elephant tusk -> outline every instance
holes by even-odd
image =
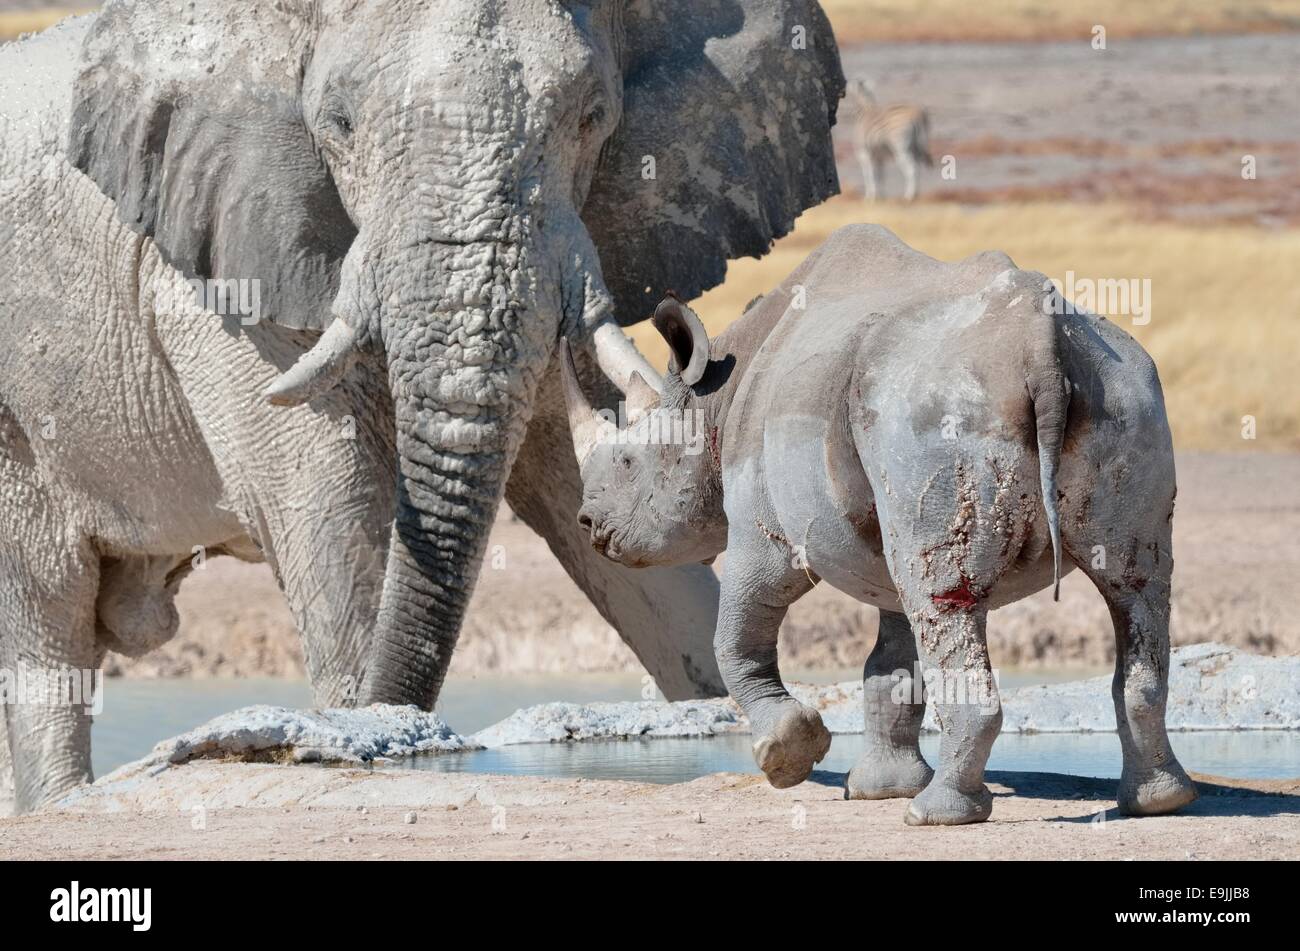
[[[648,385],[657,392],[662,388],[661,376],[639,351],[631,340],[611,317],[596,326],[592,332],[592,340],[598,364],[605,376],[626,394],[632,386],[631,378],[634,373],[639,374],[643,383]]]
[[[283,373],[264,391],[264,395],[271,404],[279,406],[296,406],[322,395],[338,383],[350,368],[357,356],[356,333],[342,318],[336,317],[313,348],[300,357],[292,367]]]

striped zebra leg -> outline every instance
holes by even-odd
[[[904,196],[907,201],[914,201],[917,195],[918,183],[917,164],[910,150],[906,148],[895,148],[893,153],[896,162],[902,171],[905,181],[905,189]]]
[[[866,200],[874,202],[877,198],[877,184],[880,172],[878,160],[872,150],[864,146],[858,149],[858,158],[862,169],[864,196]]]

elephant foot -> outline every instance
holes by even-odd
[[[824,725],[818,712],[800,703],[781,716],[773,730],[759,738],[753,745],[754,759],[773,787],[780,789],[795,786],[807,779],[816,763],[824,758],[831,744],[831,735]]]
[[[918,796],[931,782],[934,772],[918,752],[868,750],[848,774],[846,781],[846,800],[871,800],[897,798],[912,798]]]
[[[1118,793],[1118,807],[1121,814],[1131,816],[1147,816],[1167,814],[1177,811],[1198,798],[1199,792],[1176,759],[1163,766],[1142,770],[1123,770]]]
[[[975,823],[987,820],[992,812],[992,794],[984,784],[976,793],[965,793],[944,784],[931,782],[910,804],[905,817],[906,824],[914,826],[929,825],[955,825]]]

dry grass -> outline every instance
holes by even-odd
[[[1108,39],[1136,36],[1212,33],[1267,32],[1300,29],[1300,0],[1088,0],[1087,4],[1058,0],[827,0],[821,0],[840,42],[877,41],[907,41],[1036,40],[1090,38],[1094,24],[1106,27]]]
[[[701,297],[694,305],[714,333],[740,314],[748,301],[775,286],[836,227],[861,220],[885,224],[909,244],[937,258],[952,261],[991,247],[1008,252],[1019,265],[1063,281],[1069,269],[1078,277],[1151,279],[1151,320],[1146,326],[1134,326],[1128,317],[1114,318],[1150,351],[1159,367],[1178,449],[1236,450],[1300,450],[1300,375],[1295,368],[1300,292],[1294,264],[1300,257],[1300,230],[1271,231],[1247,226],[1190,227],[1166,222],[1137,221],[1120,206],[1045,203],[966,208],[947,205],[867,204],[842,196],[804,215],[797,228],[764,259],[732,262],[726,284]],[[666,362],[666,348],[647,324],[633,330],[640,346],[659,366]],[[1241,420],[1246,414],[1256,416],[1259,437],[1253,443],[1241,439]]]
[[[79,7],[55,7],[30,11],[8,11],[0,12],[0,41],[13,39],[24,33],[42,31],[67,17],[87,12],[93,8],[89,6]]]
[[[840,42],[877,41],[908,41],[1031,40],[1089,38],[1094,24],[1106,26],[1108,38],[1203,33],[1264,32],[1300,29],[1300,0],[1090,0],[1085,4],[1054,0],[822,0]],[[43,29],[70,14],[90,8],[82,7],[0,13],[0,41],[23,33]]]

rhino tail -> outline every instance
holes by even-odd
[[[1070,383],[1062,369],[1054,320],[1048,318],[1045,322],[1046,334],[1032,348],[1029,361],[1027,385],[1034,411],[1041,489],[1053,551],[1054,569],[1054,600],[1058,601],[1061,571],[1061,540],[1057,482],[1070,400]]]

